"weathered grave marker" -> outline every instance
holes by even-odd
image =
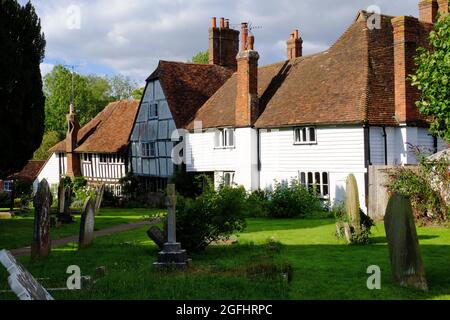
[[[346,210],[349,220],[351,226],[356,234],[361,234],[361,222],[360,211],[359,194],[357,182],[355,176],[352,174],[350,174],[347,179],[346,184]]]
[[[48,293],[46,289],[42,287],[26,269],[19,263],[16,260],[10,252],[3,249],[0,253],[0,262],[7,270],[10,275],[8,279],[8,282],[11,289],[17,296],[21,300],[54,300],[52,296]]]
[[[188,266],[189,260],[188,261],[186,250],[182,250],[181,244],[176,242],[176,202],[177,198],[174,184],[169,184],[167,188],[167,193],[166,204],[168,213],[167,218],[167,242],[163,246],[163,250],[159,253],[158,257],[158,261],[154,263],[155,267],[160,268],[168,268],[172,267],[181,268],[185,268]]]
[[[61,179],[58,186],[58,214],[60,215],[64,214],[65,206],[65,194],[64,181],[65,180]]]
[[[81,218],[80,226],[79,243],[79,249],[85,248],[89,246],[92,242],[94,237],[94,233],[95,213],[94,203],[91,197],[89,197],[85,202],[82,213]]]
[[[424,268],[420,250],[416,228],[410,200],[402,196],[395,194],[390,199],[386,210],[386,214],[384,219],[387,238],[388,242],[391,265],[395,279],[401,286],[410,287],[428,292],[428,286],[426,281]]]
[[[164,245],[166,242],[166,238],[163,231],[161,231],[161,229],[159,227],[153,226],[147,232],[148,237],[156,243],[156,245],[161,249],[159,250],[163,250],[164,246]]]
[[[49,232],[50,230],[50,208],[52,201],[52,197],[49,186],[46,180],[44,178],[40,183],[36,194],[34,198],[34,206],[35,210],[34,227],[33,240],[31,248],[31,257],[33,261],[41,258],[46,258],[50,254],[51,248],[51,241]]]

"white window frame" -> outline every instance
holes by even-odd
[[[236,139],[235,132],[234,128],[224,128],[222,129],[217,129],[215,132],[215,137],[214,135],[215,140],[214,145],[215,145],[215,149],[234,149],[235,147],[235,141]],[[232,143],[230,143],[230,137],[230,133],[232,138]]]
[[[314,186],[318,187],[317,190],[323,199],[330,199],[330,173],[326,171],[299,171],[298,175],[300,183],[305,187],[311,190]],[[324,182],[326,176],[327,183]],[[319,179],[316,178],[319,174]]]
[[[317,140],[317,128],[315,127],[310,126],[308,127],[295,127],[293,132],[294,134],[294,145],[314,145],[318,143]],[[310,134],[311,130],[314,130],[314,140],[311,140]]]
[[[152,141],[150,142],[142,142],[141,145],[141,157],[144,158],[156,158],[156,142]]]
[[[99,154],[99,164],[106,164],[110,163],[108,161],[108,155],[106,154]]]
[[[235,172],[231,171],[222,171],[224,172],[220,172],[219,176],[220,178],[219,185],[222,186],[226,186],[230,187],[235,185]],[[229,181],[227,184],[226,181],[227,181],[226,176],[229,176]]]

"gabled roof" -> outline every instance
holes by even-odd
[[[13,180],[18,180],[32,182],[36,179],[43,166],[45,165],[46,161],[30,160],[21,171],[12,175],[7,178]]]
[[[364,123],[390,125],[397,124],[394,118],[395,111],[394,94],[394,62],[392,17],[381,15],[381,29],[369,30],[367,23],[368,13],[361,11],[353,23],[339,39],[327,51],[260,68],[258,74],[258,89],[262,113],[254,126],[261,128],[300,125],[331,124],[360,124]],[[234,126],[235,121],[236,73],[196,113],[195,121],[202,121],[204,128],[227,126]],[[188,128],[193,129],[193,121]]]
[[[121,153],[128,145],[128,139],[133,127],[134,120],[138,111],[139,101],[133,100],[124,100],[111,103],[93,119],[87,124],[79,130],[78,137],[78,146],[75,151],[81,153]],[[52,152],[65,152],[66,148],[66,141],[65,139],[49,150]]]
[[[176,62],[160,61],[158,67],[150,76],[147,81],[159,79],[165,96],[177,128],[185,128],[193,118],[196,112],[231,76],[233,72],[229,69],[220,66],[203,64],[199,64]]]

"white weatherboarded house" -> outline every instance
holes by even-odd
[[[307,188],[317,186],[321,196],[335,204],[345,199],[346,178],[351,173],[356,176],[360,192],[360,203],[365,211],[367,206],[368,170],[369,165],[402,165],[417,163],[414,153],[409,150],[409,144],[436,151],[446,148],[445,143],[431,135],[428,124],[419,114],[414,102],[419,98],[419,93],[409,85],[405,76],[413,72],[410,62],[413,58],[409,46],[423,46],[427,44],[427,35],[433,25],[413,17],[401,17],[379,16],[381,28],[368,28],[369,13],[361,11],[348,29],[327,51],[308,56],[302,56],[302,40],[295,31],[288,42],[288,60],[264,67],[258,67],[259,54],[254,48],[254,36],[248,37],[246,23],[242,27],[242,50],[237,56],[237,71],[198,111],[188,127],[190,131],[187,146],[187,170],[191,172],[206,172],[214,174],[216,183],[244,185],[247,190],[272,188],[276,182],[286,183],[293,179],[299,179]],[[411,40],[403,38],[414,34]],[[421,17],[427,16],[421,11]]]

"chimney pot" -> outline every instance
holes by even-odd
[[[419,20],[426,23],[434,24],[436,21],[437,16],[439,9],[438,1],[436,0],[421,0],[419,3]]]
[[[248,50],[254,50],[254,46],[255,38],[253,35],[250,35],[248,38]]]
[[[287,46],[288,58],[289,60],[297,58],[302,56],[302,49],[303,41],[299,36],[299,30],[297,29],[291,33],[291,37],[287,42]]]
[[[230,25],[230,23],[229,19],[226,19],[225,22],[225,28],[229,29]]]
[[[242,44],[242,51],[245,51],[247,49],[248,35],[248,24],[246,23],[242,23],[241,26]]]
[[[217,18],[216,17],[212,17],[211,22],[212,20],[212,27],[215,28],[217,27]]]
[[[299,31],[297,28],[294,32],[294,38],[297,39],[299,38]]]
[[[225,28],[225,19],[222,17],[220,20],[220,28]]]

